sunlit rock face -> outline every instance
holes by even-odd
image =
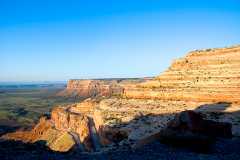
[[[69,151],[75,144],[74,140],[71,135],[67,132],[62,130],[58,130],[56,129],[51,121],[46,119],[45,117],[42,117],[37,125],[30,131],[19,131],[12,133],[7,134],[1,137],[1,139],[9,140],[18,140],[22,141],[26,143],[33,143],[39,141],[44,141],[46,144],[51,150],[63,152]]]
[[[131,86],[137,83],[147,81],[153,78],[137,78],[133,79],[129,78],[130,79],[108,79],[94,80],[88,79],[90,80],[69,80],[66,89],[58,93],[57,96],[70,97],[88,98],[91,97],[104,97],[117,96],[122,95],[125,87]]]
[[[69,111],[72,106],[69,106],[65,107],[57,107],[53,109],[51,117],[51,120],[54,124],[55,129],[62,131],[66,131],[73,136],[76,135],[77,137],[77,139],[75,140],[84,145],[86,150],[90,151],[92,147],[90,136],[89,121],[88,116],[83,114]]]
[[[175,60],[168,70],[167,70],[160,75],[155,78],[155,80],[140,84],[136,85],[131,88],[125,88],[124,95],[129,98],[147,98],[169,100],[174,100],[214,102],[222,101],[226,102],[238,102],[240,99],[239,95],[240,91],[240,46],[235,46],[237,47],[214,49],[210,49],[190,52],[186,57]]]
[[[83,101],[80,103],[75,104],[77,105],[72,105],[69,109],[69,111],[76,113],[92,114],[95,109],[95,108],[97,104],[95,103],[97,102],[91,99],[87,99]]]
[[[58,96],[72,97],[80,97],[84,98],[102,96],[110,96],[114,94],[121,94],[122,92],[123,91],[121,86],[117,84],[119,83],[118,82],[114,80],[104,81],[106,80],[69,80],[68,85],[67,83],[67,88],[63,91],[59,93],[58,92]]]
[[[76,148],[80,145],[84,146],[84,150],[88,151],[92,151],[92,143],[90,138],[89,120],[89,116],[79,113],[69,111],[68,109],[76,105],[70,105],[68,106],[61,107],[56,107],[52,110],[51,119],[41,118],[38,124],[30,131],[19,131],[12,133],[7,134],[2,137],[4,139],[9,139],[20,140],[24,142],[28,142],[33,143],[42,140],[46,142],[47,146],[53,150],[56,151],[64,152],[68,151],[76,145]]]

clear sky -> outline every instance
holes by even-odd
[[[240,0],[75,0],[67,0],[63,1],[59,0],[0,0],[0,81],[51,81],[84,78],[130,77],[154,76],[159,74],[167,68],[173,59],[183,56],[189,51],[196,49],[219,47],[240,44]]]

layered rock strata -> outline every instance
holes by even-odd
[[[129,98],[146,98],[168,100],[175,100],[207,102],[217,102],[221,101],[226,102],[240,102],[240,89],[240,45],[235,47],[203,50],[190,52],[186,57],[175,60],[168,70],[164,72],[160,75],[156,77],[153,81],[149,81],[145,83],[138,84],[130,88],[125,88],[124,95]]]
[[[97,80],[92,79],[84,80],[69,80],[67,85],[66,89],[58,93],[57,96],[70,97],[77,97],[82,98],[97,97],[102,96],[107,97],[116,95],[120,95],[122,94],[124,90],[124,86],[126,87],[133,84],[146,81],[152,78],[133,79],[129,78],[130,79],[103,79]]]

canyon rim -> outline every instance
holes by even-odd
[[[41,118],[34,128],[29,131],[18,131],[3,135],[0,139],[5,141],[10,140],[21,141],[25,143],[35,143],[39,141],[44,141],[51,150],[61,152],[68,152],[73,150],[82,153],[107,153],[113,150],[134,150],[143,147],[156,141],[166,141],[170,144],[172,139],[174,141],[193,142],[197,145],[209,145],[217,137],[230,138],[240,136],[240,115],[239,110],[240,94],[240,45],[231,47],[200,50],[196,50],[188,53],[185,57],[175,60],[167,70],[158,76],[152,78],[132,79],[94,80],[69,80],[66,88],[58,93],[57,96],[68,97],[83,97],[86,99],[81,102],[73,104],[60,106],[55,106],[52,110],[50,116],[45,116]],[[216,129],[216,134],[212,131],[208,132],[208,130]]]

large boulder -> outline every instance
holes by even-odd
[[[222,122],[218,122],[210,120],[207,120],[203,119],[202,115],[199,113],[192,111],[184,111],[179,114],[171,121],[170,121],[168,125],[168,129],[170,129],[180,131],[189,131],[195,133],[203,134],[208,136],[217,137],[223,137],[228,138],[232,136],[231,127],[232,127],[230,123]]]
[[[177,145],[191,146],[203,149],[207,149],[209,145],[211,145],[217,137],[231,138],[232,136],[232,132],[231,130],[232,126],[230,123],[222,122],[218,122],[210,120],[207,120],[203,119],[202,115],[199,113],[192,111],[184,111],[179,114],[175,116],[175,118],[171,121],[169,123],[165,130],[164,129],[161,133],[161,140],[166,143]]]

